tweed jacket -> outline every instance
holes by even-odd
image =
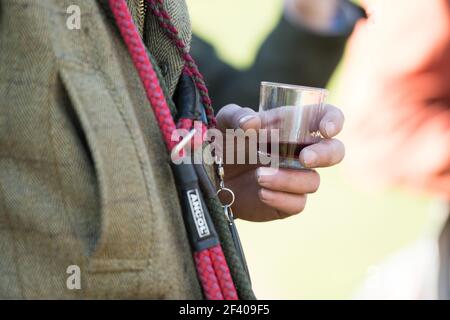
[[[202,298],[182,220],[174,181],[163,141],[143,88],[109,10],[107,0],[0,0],[0,298]],[[324,86],[341,55],[347,34],[336,37],[324,37],[297,30],[282,21],[264,45],[256,66],[250,72],[240,73],[219,62],[212,49],[199,45],[193,54],[205,63],[199,65],[204,72],[218,106],[231,100],[256,107],[256,95],[244,92],[256,91],[259,81],[267,79]],[[142,16],[142,0],[128,0],[132,15],[170,95],[174,93],[184,64],[177,51],[152,15]],[[183,0],[166,0],[165,5],[185,43],[190,47],[191,31],[186,5]],[[73,30],[67,27],[69,6],[80,7],[81,28]],[[80,268],[80,289],[69,289],[68,282],[72,265]],[[248,281],[239,281],[247,288],[245,298],[253,297]],[[269,73],[260,73],[269,63],[276,63]],[[294,53],[278,59],[277,50]],[[224,251],[233,251],[232,245],[224,245]],[[306,53],[302,60],[296,54],[300,52]],[[290,69],[301,60],[295,72]]]
[[[174,181],[161,135],[138,76],[109,11],[106,0],[0,0],[0,298],[147,298],[198,299],[202,297],[182,219]],[[152,16],[144,21],[137,16],[139,1],[129,0],[129,5],[146,44],[161,70],[166,88],[173,94],[184,62]],[[165,4],[185,42],[189,44],[191,36],[189,19],[184,1],[170,0]],[[81,29],[67,28],[68,8],[72,5],[80,6]],[[72,265],[80,268],[80,288],[74,288],[68,284]]]

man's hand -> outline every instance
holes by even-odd
[[[332,24],[333,19],[335,16],[341,0],[284,0],[285,13],[287,14],[290,20],[293,20],[313,30],[320,31],[328,31]]]
[[[267,221],[284,218],[300,213],[304,209],[306,202],[306,195],[317,191],[320,183],[319,174],[313,170],[301,170],[279,169],[275,172],[273,168],[261,167],[254,165],[225,165],[225,184],[235,192],[236,199],[233,209],[236,217],[252,221]],[[339,140],[333,139],[342,129],[344,121],[344,116],[340,110],[330,105],[326,105],[320,120],[319,129],[325,139],[302,150],[299,157],[301,164],[307,168],[329,167],[341,162],[345,153],[344,145]],[[220,110],[217,116],[218,126],[221,130],[230,129],[257,130],[261,128],[261,115],[249,108],[243,108],[236,105],[228,105]]]

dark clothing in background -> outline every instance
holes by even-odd
[[[265,41],[258,53],[254,64],[248,70],[238,70],[220,60],[211,45],[197,37],[193,37],[191,52],[198,63],[200,70],[205,77],[216,111],[226,104],[235,103],[239,105],[258,109],[260,81],[278,82],[319,87],[325,87],[342,56],[346,41],[354,26],[350,27],[347,33],[335,34],[320,34],[292,24],[283,18]]]

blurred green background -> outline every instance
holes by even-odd
[[[388,190],[375,192],[361,191],[359,187],[350,185],[340,167],[321,170],[322,182],[319,193],[309,197],[306,210],[300,215],[286,220],[267,223],[250,223],[239,221],[238,225],[251,272],[255,293],[259,299],[349,299],[367,275],[368,270],[386,257],[409,244],[420,236],[427,227],[431,201],[399,190]],[[282,0],[188,0],[194,32],[214,45],[218,53],[224,60],[237,67],[244,68],[251,64],[258,49],[264,39],[280,18],[282,6]],[[331,93],[330,103],[334,103],[333,88],[339,79],[336,74],[329,86]]]

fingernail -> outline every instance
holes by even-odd
[[[271,192],[269,190],[262,188],[261,190],[260,188],[259,195],[261,200],[264,201],[270,201]]]
[[[303,164],[308,167],[310,167],[314,165],[317,159],[317,155],[314,151],[306,149],[302,153],[303,160]]]
[[[271,179],[269,178],[274,175],[278,172],[278,170],[277,168],[267,167],[261,167],[256,170],[257,179],[259,183],[266,182]]]
[[[242,117],[239,121],[239,125],[242,127],[246,122],[250,121],[250,120],[255,118],[255,115],[249,115]]]
[[[328,121],[325,126],[325,130],[328,136],[328,137],[332,137],[334,135],[336,131],[336,127],[334,123],[330,121]]]

